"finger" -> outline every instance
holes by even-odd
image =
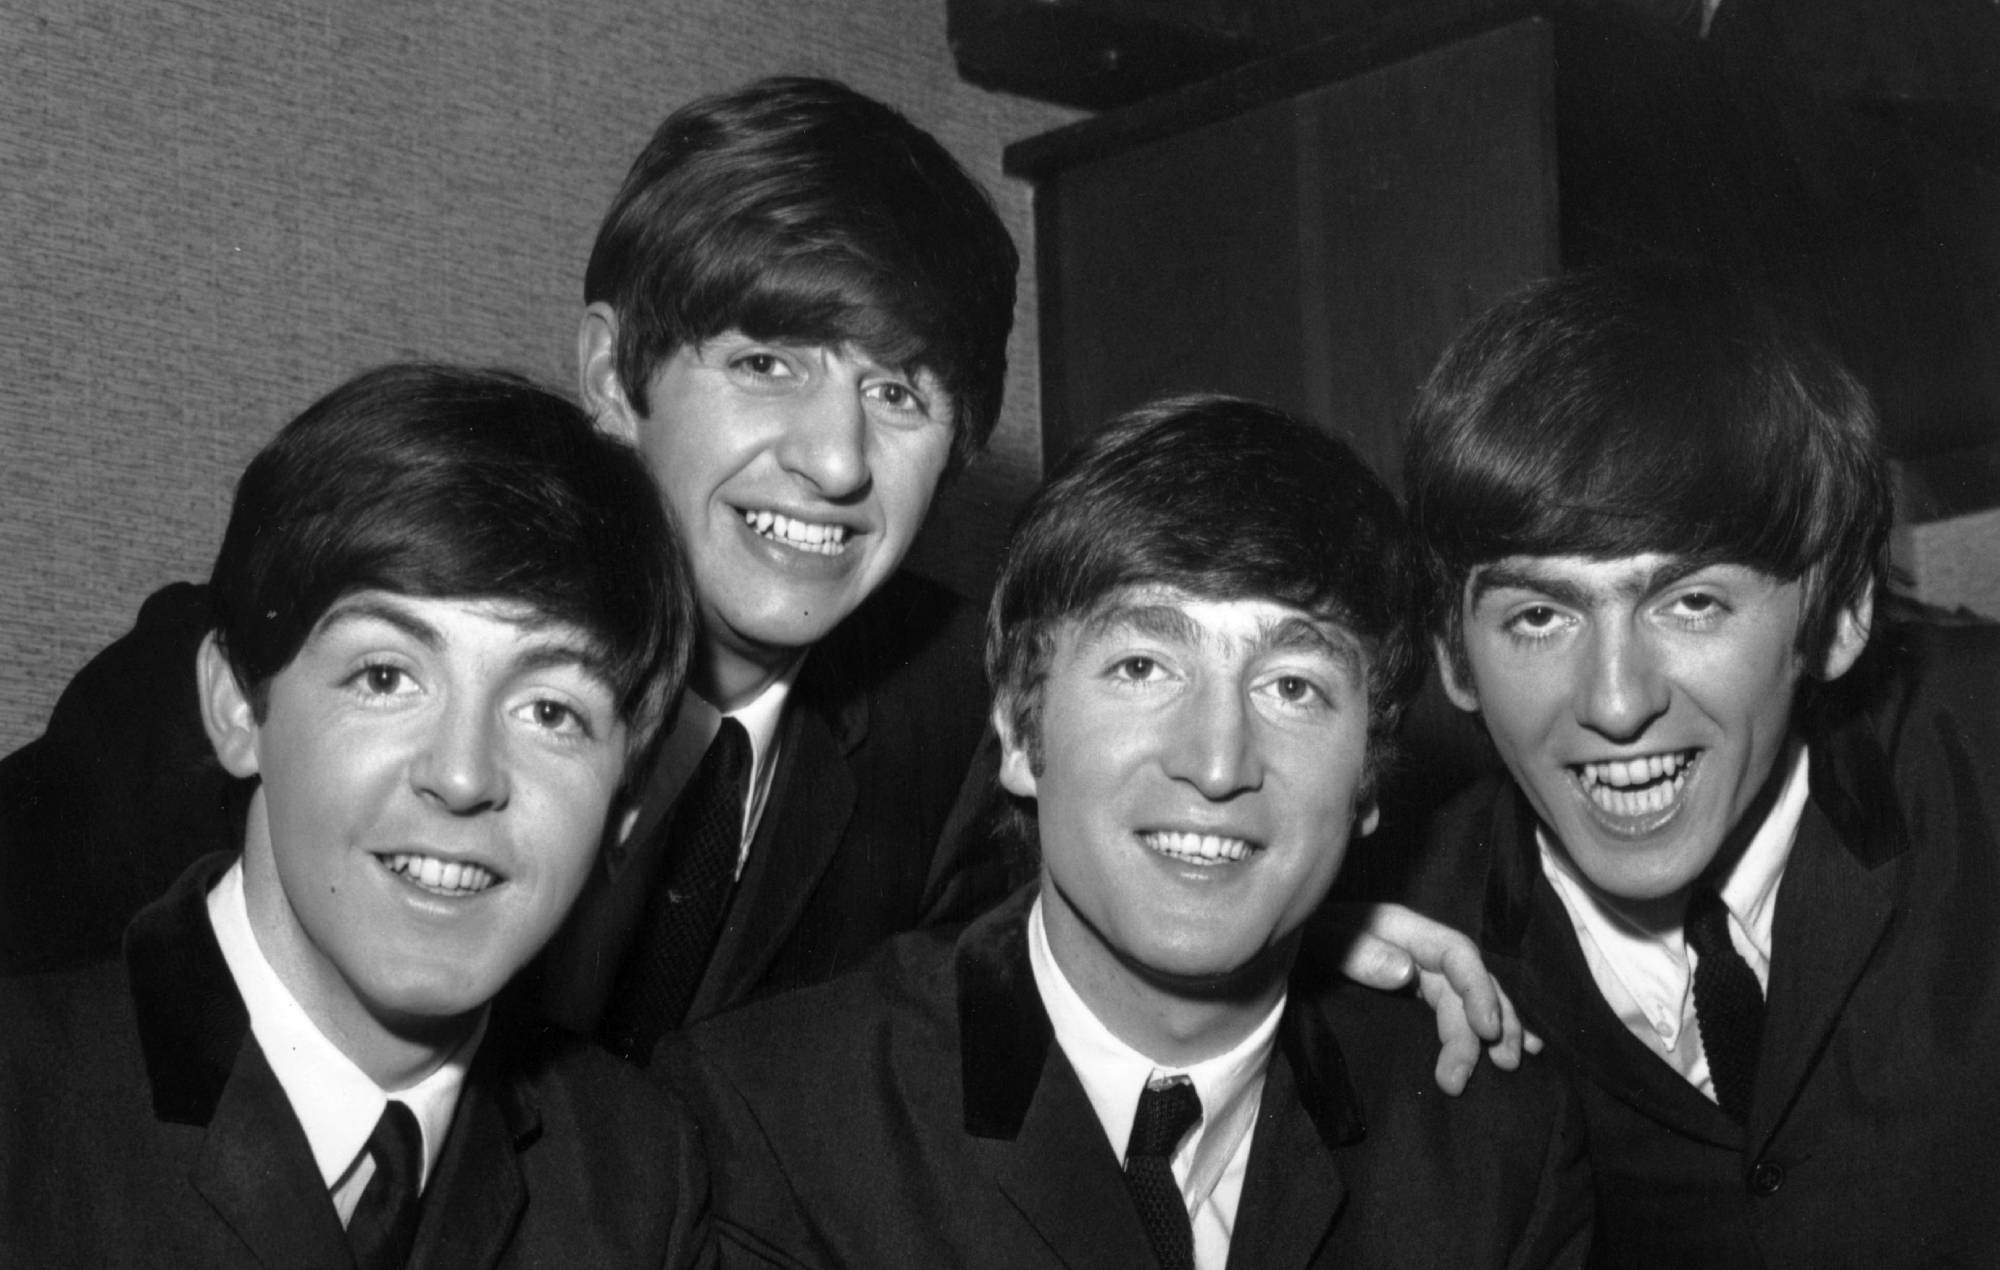
[[[1519,1066],[1524,1044],[1524,1029],[1511,1000],[1496,981],[1494,988],[1501,1015],[1500,1038],[1488,1045],[1487,1054],[1496,1067],[1510,1072]]]
[[[1419,992],[1434,1010],[1441,1047],[1435,1070],[1435,1082],[1446,1095],[1456,1096],[1462,1092],[1479,1057],[1484,1042],[1468,1022],[1459,996],[1442,976],[1431,972],[1420,972],[1419,977]]]
[[[1408,985],[1416,971],[1416,963],[1403,949],[1371,933],[1364,931],[1356,934],[1345,954],[1341,968],[1343,975],[1349,979],[1368,987],[1383,991],[1397,991]]]
[[[1455,932],[1447,932],[1440,961],[1443,976],[1459,998],[1469,1026],[1486,1042],[1498,1044],[1506,1042],[1506,1020],[1513,1010],[1510,1002],[1503,1009],[1504,995],[1486,968],[1476,946],[1471,940]]]

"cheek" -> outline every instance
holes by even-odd
[[[539,808],[531,834],[515,839],[522,848],[537,852],[545,889],[565,907],[583,885],[596,858],[616,785],[615,772],[579,771],[563,766],[537,773],[534,782]]]
[[[935,494],[949,454],[950,432],[945,432],[941,439],[929,433],[893,439],[879,451],[872,465],[881,501],[891,517],[891,528],[907,535],[913,534],[926,513]]]
[[[1524,662],[1515,665],[1498,660],[1474,663],[1478,710],[1487,728],[1498,744],[1520,746],[1548,733],[1567,706],[1568,683],[1560,668]]]

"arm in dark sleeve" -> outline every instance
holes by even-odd
[[[1572,1090],[1566,1083],[1559,1113],[1550,1119],[1550,1132],[1530,1222],[1509,1260],[1508,1266],[1525,1270],[1546,1266],[1578,1270],[1587,1265],[1595,1218],[1594,1181],[1587,1154],[1586,1133],[1581,1110]]]
[[[0,762],[0,970],[53,965],[114,945],[135,912],[167,889],[191,861],[212,850],[239,846],[242,813],[251,783],[231,778],[214,759],[200,720],[196,689],[196,652],[210,624],[205,589],[180,582],[150,596],[132,630],[95,657],[64,690],[43,734]]]
[[[727,1075],[727,1066],[684,1032],[665,1036],[652,1062],[651,1073],[689,1108],[700,1128],[711,1164],[710,1219],[721,1266],[791,1269],[837,1264],[815,1239],[779,1155],[748,1101]]]

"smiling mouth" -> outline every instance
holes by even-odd
[[[1623,820],[1657,817],[1675,807],[1699,761],[1700,751],[1692,749],[1623,760],[1579,764],[1571,769],[1585,797],[1603,816]]]
[[[1243,839],[1210,834],[1168,831],[1147,831],[1139,834],[1140,841],[1147,849],[1176,861],[1201,867],[1217,867],[1247,859],[1255,848],[1253,844]]]
[[[461,897],[479,894],[498,884],[502,879],[488,868],[471,862],[441,860],[435,857],[413,853],[395,853],[378,857],[387,869],[429,892],[448,897]]]
[[[846,525],[824,524],[795,519],[769,510],[744,510],[739,511],[747,527],[762,538],[794,549],[822,555],[840,555],[846,550],[850,533]]]

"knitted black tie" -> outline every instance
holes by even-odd
[[[1171,1157],[1183,1137],[1202,1117],[1201,1101],[1191,1082],[1181,1077],[1159,1085],[1149,1085],[1140,1096],[1127,1152],[1126,1177],[1144,1226],[1163,1270],[1194,1270],[1192,1227],[1186,1205],[1172,1172]]]
[[[405,1104],[389,1100],[366,1145],[375,1162],[375,1171],[366,1185],[348,1224],[347,1233],[358,1270],[401,1270],[406,1265],[419,1223],[422,1156],[421,1133],[414,1116]]]
[[[1700,886],[1691,898],[1685,925],[1686,939],[1698,957],[1693,984],[1698,1026],[1720,1106],[1739,1123],[1747,1118],[1758,1059],[1765,1004],[1763,994],[1753,971],[1737,951],[1730,936],[1727,911],[1714,887]]]
[[[681,1023],[713,951],[731,890],[741,845],[743,810],[751,754],[747,733],[738,721],[726,718],[657,834],[665,835],[658,848],[667,854],[667,867],[648,904],[640,932],[612,989],[598,1037],[612,1051],[644,1067],[658,1038]]]

